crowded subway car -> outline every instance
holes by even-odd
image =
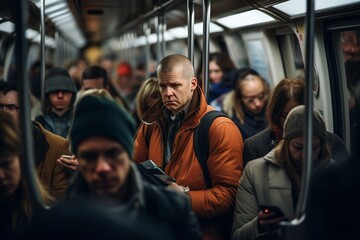
[[[139,0],[1,0],[0,23],[0,239],[26,239],[30,237],[58,239],[70,236],[113,239],[353,239],[359,222],[356,218],[359,185],[360,63],[360,0],[354,0]]]

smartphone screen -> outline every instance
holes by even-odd
[[[274,217],[272,218],[276,218],[285,216],[283,212],[276,206],[268,205],[261,205],[260,204],[259,209],[265,213],[269,213],[271,212],[276,214],[272,216]]]

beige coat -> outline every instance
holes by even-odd
[[[45,158],[40,161],[36,168],[39,177],[41,181],[53,197],[54,197],[58,200],[62,198],[65,194],[67,189],[69,176],[66,170],[56,161],[63,154],[70,155],[68,141],[65,139],[48,131],[41,126],[41,124],[34,122],[37,127],[39,127],[47,142],[49,146],[49,148],[45,154]]]

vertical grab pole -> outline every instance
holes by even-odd
[[[208,98],[209,74],[209,63],[208,65],[209,59],[209,36],[210,18],[211,0],[203,0],[203,45],[202,60],[203,80],[202,85],[203,83],[203,88],[206,99]]]
[[[146,61],[145,65],[146,69],[146,77],[149,77],[150,75],[149,68],[150,60],[150,46],[148,36],[150,35],[151,31],[149,27],[148,28],[148,23],[144,23],[143,27],[143,31],[145,36],[146,43],[145,46],[145,55]]]
[[[15,35],[16,43],[16,78],[19,95],[20,111],[19,115],[21,138],[23,149],[23,160],[21,163],[21,168],[27,183],[32,203],[35,207],[35,209],[45,209],[45,206],[41,199],[40,194],[35,181],[35,175],[34,154],[33,145],[32,124],[30,116],[30,108],[29,85],[26,64],[27,51],[25,34],[28,11],[25,7],[25,1],[21,0],[16,0],[14,5],[15,25],[16,37]]]
[[[187,3],[187,14],[188,32],[188,57],[195,68],[194,63],[194,0],[188,0]]]
[[[298,202],[296,209],[296,213],[299,218],[305,213],[306,203],[307,198],[310,179],[312,160],[312,145],[313,127],[312,123],[313,111],[312,113],[313,105],[313,91],[312,86],[314,71],[314,0],[307,0],[306,4],[307,12],[306,16],[305,57],[305,79],[306,83],[305,100],[305,110],[306,114],[305,129],[305,154],[306,158],[304,162],[302,176],[302,184]]]
[[[165,49],[166,45],[165,36],[165,32],[166,26],[165,21],[165,17],[162,13],[159,17],[160,28],[161,40],[161,59],[165,57]]]
[[[45,0],[41,0],[41,33],[40,45],[41,57],[41,66],[40,70],[41,76],[41,102],[44,103],[45,101],[45,91],[44,87],[45,83]]]

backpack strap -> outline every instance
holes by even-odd
[[[211,125],[215,118],[220,117],[226,117],[228,116],[219,111],[215,110],[207,112],[202,118],[201,117],[200,124],[195,128],[194,135],[194,147],[195,153],[200,165],[201,165],[206,184],[207,188],[209,188],[212,186],[212,182],[209,173],[207,165],[207,161],[209,153],[209,129]]]

